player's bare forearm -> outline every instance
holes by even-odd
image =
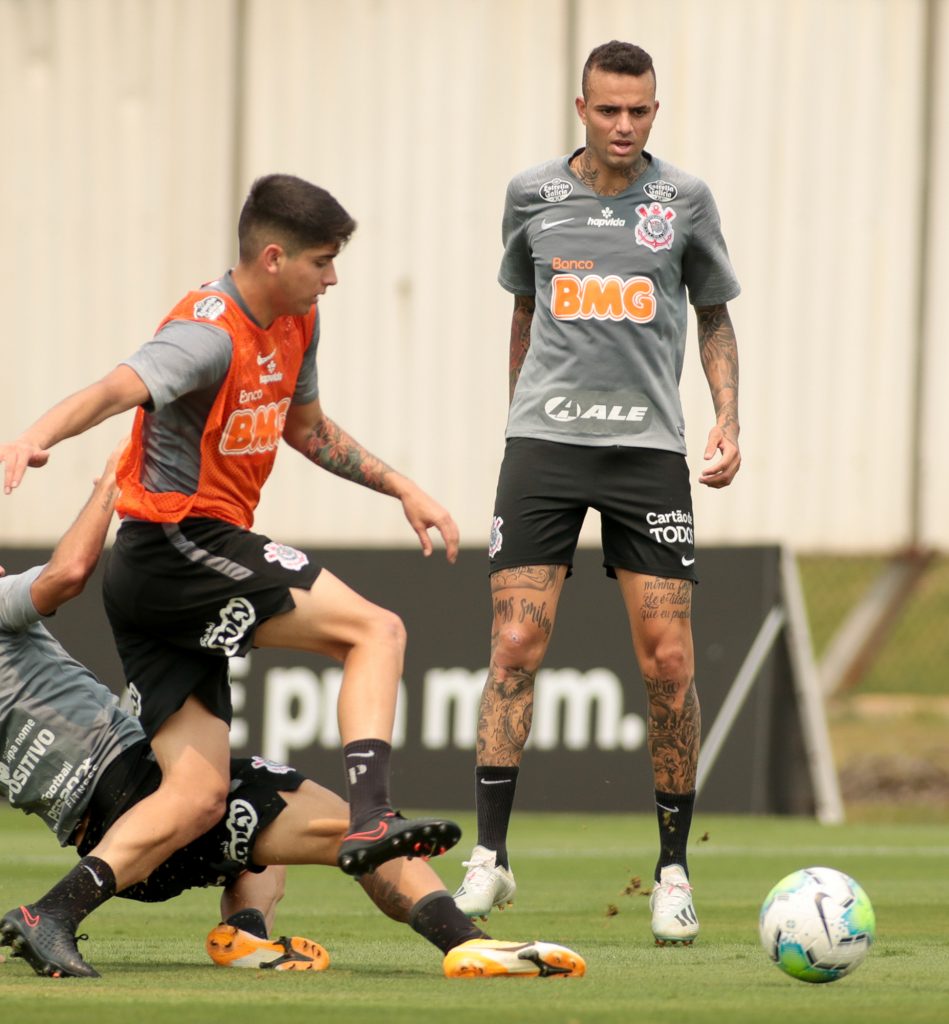
[[[81,592],[97,564],[104,545],[118,493],[115,477],[117,459],[125,445],[124,441],[111,455],[101,476],[97,479],[91,496],[73,524],[62,537],[48,563],[31,586],[31,598],[36,608],[41,614],[48,615]]]
[[[0,446],[0,461],[4,462],[4,491],[9,494],[18,486],[27,468],[44,466],[49,458],[48,449],[59,442],[82,433],[109,418],[150,400],[150,393],[141,379],[130,367],[120,365],[99,381],[61,401],[42,416],[13,442]]]
[[[329,417],[323,416],[306,432],[298,444],[290,443],[315,464],[335,475],[391,496],[400,496],[394,480],[395,471],[367,450]]]
[[[715,408],[716,422],[709,434],[704,454],[706,465],[699,478],[701,483],[712,488],[723,488],[731,483],[740,467],[741,457],[739,446],[738,385],[739,378],[737,344],[733,327],[725,303],[713,306],[696,308],[700,356]]]
[[[418,537],[423,553],[428,557],[434,548],[427,530],[436,528],[444,541],[447,559],[454,564],[457,558],[459,543],[458,528],[448,511],[410,480],[373,455],[323,412],[319,400],[310,403],[291,407],[284,428],[284,439],[313,463],[334,474],[384,494],[395,497],[401,502],[406,518]]]
[[[531,329],[535,306],[535,297],[531,295],[517,295],[515,300],[511,331],[509,358],[509,400],[512,400],[518,379],[530,346]]]
[[[738,404],[739,372],[737,342],[726,304],[697,308],[696,313],[701,361],[710,389],[718,426],[733,442],[737,442],[739,431]]]

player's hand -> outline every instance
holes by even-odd
[[[704,468],[699,479],[700,483],[713,488],[723,488],[730,484],[739,470],[741,463],[741,456],[737,441],[727,435],[716,425],[709,433],[708,441],[704,454],[704,459],[711,464]],[[719,456],[715,462],[710,461]]]
[[[459,545],[459,530],[450,513],[437,502],[424,492],[412,485],[401,497],[404,512],[408,521],[417,534],[425,557],[430,556],[434,548],[428,530],[434,527],[440,533],[445,544],[447,560],[454,565],[457,558]]]
[[[4,493],[9,494],[18,486],[28,468],[38,468],[45,465],[49,457],[49,451],[27,441],[18,440],[7,444],[0,444],[0,462],[4,463]]]

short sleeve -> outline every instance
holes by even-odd
[[[21,632],[44,617],[34,607],[31,595],[31,586],[46,566],[40,565],[19,574],[0,578],[0,629],[12,632]]]
[[[137,373],[149,391],[151,402],[147,407],[150,412],[158,411],[183,395],[195,391],[208,389],[220,384],[228,373],[232,356],[232,340],[227,332],[213,325],[182,320],[173,320],[164,325],[153,339],[144,344],[124,362]]]
[[[316,358],[320,332],[320,318],[318,314],[314,319],[313,329],[310,342],[304,353],[292,401],[293,405],[303,405],[315,401],[319,396],[318,376]]]
[[[508,185],[502,222],[502,239],[504,250],[498,275],[498,281],[504,289],[516,295],[533,295],[536,290],[533,258],[530,249],[527,233],[526,205],[523,201],[523,189],[519,185],[519,179],[515,178]]]
[[[710,306],[728,302],[740,293],[740,287],[731,264],[722,232],[718,210],[710,190],[704,182],[698,181],[692,201],[692,238],[683,258],[683,279],[693,306]]]

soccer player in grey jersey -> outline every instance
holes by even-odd
[[[705,184],[644,150],[658,107],[653,61],[640,47],[614,41],[593,49],[585,65],[576,109],[587,134],[583,149],[520,173],[509,184],[503,218],[504,250],[498,280],[515,297],[510,346],[510,409],[489,548],[494,613],[489,674],[482,696],[477,747],[476,793],[479,837],[455,903],[474,917],[511,902],[516,888],[505,843],[521,756],[530,729],[534,679],[549,644],[559,598],[588,507],[601,512],[604,566],[618,581],[648,697],[648,743],[653,765],[660,843],[652,899],[652,929],[657,943],[691,943],[698,932],[685,854],[693,807],[700,729],[690,618],[695,569],[693,519],[679,383],[685,352],[687,301],[695,307],[701,359],[716,412],[699,481],[716,489],[730,484],[740,466],[737,346],[726,303],[739,293],[710,191]],[[543,616],[520,611],[541,607]]]

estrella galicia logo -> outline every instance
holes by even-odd
[[[218,296],[208,296],[195,303],[194,308],[194,316],[198,319],[215,320],[223,314],[226,308],[226,304],[222,298]]]
[[[550,203],[559,203],[566,199],[572,192],[574,187],[572,183],[566,180],[559,178],[554,178],[542,184],[538,193],[543,200]]]
[[[660,179],[644,184],[643,190],[649,198],[659,202],[668,202],[674,199],[678,193],[677,186],[673,183]]]

